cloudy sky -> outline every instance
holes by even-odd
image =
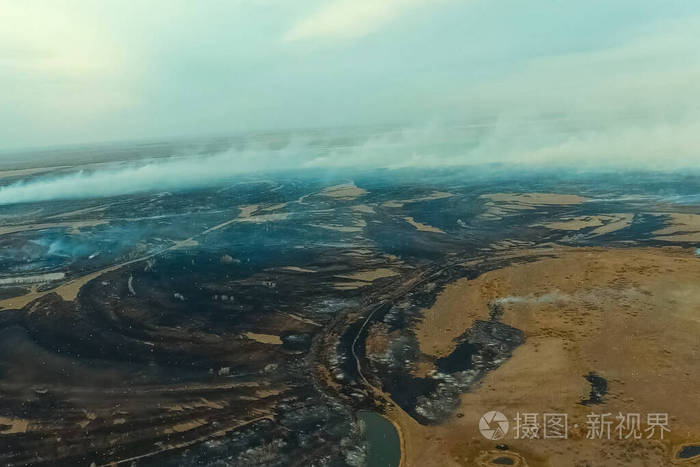
[[[649,159],[669,152],[686,158],[698,156],[700,125],[700,4],[697,0],[589,0],[585,1],[523,0],[143,0],[0,0],[0,150],[88,142],[235,133],[243,131],[384,124],[412,126],[440,125],[446,122],[489,122],[497,128],[487,149],[498,150],[499,131],[509,135],[514,122],[565,121],[557,127],[572,130],[575,136],[551,141],[549,123],[527,132],[524,143],[538,139],[530,158],[547,160],[555,151],[584,154],[598,147],[647,150]]]

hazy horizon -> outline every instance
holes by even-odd
[[[700,23],[700,5],[693,1],[664,2],[600,1],[559,4],[537,0],[497,3],[478,0],[347,0],[290,2],[283,0],[217,2],[156,1],[126,5],[114,0],[5,1],[0,9],[5,25],[0,33],[0,84],[5,91],[0,98],[0,151],[118,141],[159,140],[206,135],[232,135],[251,131],[391,125],[409,128],[490,121],[499,131],[523,120],[536,121],[555,115],[574,124],[559,145],[567,146],[587,139],[620,148],[653,147],[658,158],[680,151],[695,158],[699,145],[692,136],[700,126],[700,65],[698,27]],[[535,128],[542,140],[528,142],[551,149],[550,124]],[[557,159],[566,163],[566,150]]]
[[[542,0],[514,0],[506,4],[476,0],[347,0],[290,2],[283,0],[217,2],[156,1],[128,5],[110,0],[32,0],[4,3],[0,11],[6,21],[0,33],[0,84],[6,91],[0,97],[0,165],[54,164],[66,160],[108,165],[2,182],[0,204],[101,195],[108,196],[156,189],[164,172],[172,189],[203,186],[242,174],[291,169],[326,170],[424,168],[502,164],[512,167],[572,170],[694,170],[700,157],[700,4],[691,1],[665,2],[599,1],[556,4]],[[101,145],[136,142],[121,152]],[[109,162],[129,161],[117,167]]]
[[[678,152],[675,157],[658,158],[656,152],[659,146],[673,147],[668,134],[655,135],[656,145],[642,149],[632,133],[624,143],[612,144],[607,133],[601,131],[591,138],[571,139],[571,130],[560,124],[543,132],[543,122],[503,123],[493,126],[454,127],[435,125],[389,130],[362,131],[338,130],[309,133],[281,133],[258,138],[238,138],[211,142],[205,138],[186,144],[148,144],[93,148],[37,153],[33,166],[42,167],[42,159],[51,155],[53,164],[43,164],[66,167],[52,173],[27,174],[0,184],[0,205],[67,199],[88,199],[151,192],[179,191],[225,185],[255,174],[266,176],[287,172],[314,174],[321,177],[350,175],[356,171],[383,169],[394,170],[404,169],[471,168],[473,176],[498,175],[541,170],[575,172],[608,172],[628,169],[699,174],[695,157],[689,152]]]

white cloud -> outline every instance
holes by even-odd
[[[440,0],[334,0],[293,26],[285,36],[285,40],[291,41],[313,39],[343,39],[361,37],[375,30],[393,19],[418,6],[434,3]]]
[[[65,4],[28,0],[21,2],[0,2],[0,70],[0,87],[7,91],[0,94],[0,104],[7,113],[15,117],[7,123],[15,125],[19,122],[31,122],[32,127],[20,129],[31,136],[35,128],[78,128],[100,117],[122,109],[132,103],[123,84],[133,69],[128,62],[127,52],[123,44],[100,24],[100,19],[77,9],[67,8]]]

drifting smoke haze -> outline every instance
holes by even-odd
[[[41,176],[0,186],[0,205],[56,200],[106,197],[145,192],[188,190],[221,184],[243,175],[305,170],[331,171],[336,175],[348,170],[460,167],[470,166],[476,169],[485,165],[499,164],[511,171],[544,169],[574,171],[634,170],[697,171],[697,156],[700,152],[700,125],[693,122],[680,125],[621,123],[616,127],[583,130],[572,128],[569,120],[550,119],[538,121],[500,121],[492,125],[465,127],[447,127],[432,125],[385,132],[341,147],[322,148],[309,138],[294,138],[281,149],[259,148],[226,150],[215,154],[152,159],[147,163],[130,162],[65,173],[55,176]]]
[[[9,148],[92,140],[112,141],[161,135],[164,142],[189,134],[237,134],[255,130],[274,131],[286,128],[381,126],[393,121],[405,129],[379,132],[344,145],[320,145],[310,136],[293,136],[283,148],[230,149],[206,155],[154,159],[149,162],[116,164],[9,183],[0,188],[0,204],[122,195],[139,192],[185,190],[224,183],[239,175],[290,170],[392,169],[502,165],[513,171],[539,169],[574,171],[639,170],[697,170],[700,153],[700,34],[700,9],[695,2],[581,2],[564,6],[541,2],[546,15],[531,17],[539,2],[515,2],[506,10],[494,2],[364,0],[320,2],[233,2],[196,8],[187,2],[140,12],[136,23],[119,2],[96,7],[76,0],[76,15],[62,15],[43,4],[25,7],[25,2],[7,5],[12,27],[0,33],[0,57],[4,66],[0,84],[6,90],[0,112],[0,141]],[[42,32],[22,25],[29,21],[47,26]],[[49,51],[22,55],[19,50]]]
[[[636,298],[644,297],[644,295],[639,289],[633,288],[616,289],[614,288],[595,288],[585,291],[571,294],[556,290],[548,293],[501,297],[491,301],[491,303],[505,305],[505,304],[524,305],[557,304],[564,305],[571,302],[580,301],[595,304],[607,299],[616,300],[621,297]]]
[[[501,304],[536,304],[561,303],[570,302],[574,297],[559,291],[555,291],[549,293],[538,295],[531,294],[526,296],[513,296],[503,297],[493,300],[492,303]]]
[[[67,199],[95,198],[154,191],[184,190],[218,184],[237,175],[250,172],[270,164],[277,164],[276,167],[283,168],[289,161],[286,149],[273,155],[256,151],[246,152],[226,152],[209,156],[166,158],[143,164],[131,163],[93,170],[84,170],[53,177],[40,177],[26,182],[20,181],[0,188],[0,204],[7,204]]]

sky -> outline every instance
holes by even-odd
[[[528,158],[547,160],[553,151],[586,152],[588,147],[658,148],[647,157],[663,157],[663,151],[696,155],[700,125],[700,4],[695,0],[600,0],[574,1],[536,0],[197,0],[147,0],[136,2],[104,0],[0,0],[0,150],[106,141],[175,138],[202,135],[226,135],[249,131],[390,124],[412,128],[460,123],[487,122],[495,128],[487,147],[500,152],[513,149],[499,147],[524,120],[531,123],[523,144],[537,143]],[[563,131],[575,134],[564,139],[552,136]],[[639,138],[654,140],[640,145]]]

